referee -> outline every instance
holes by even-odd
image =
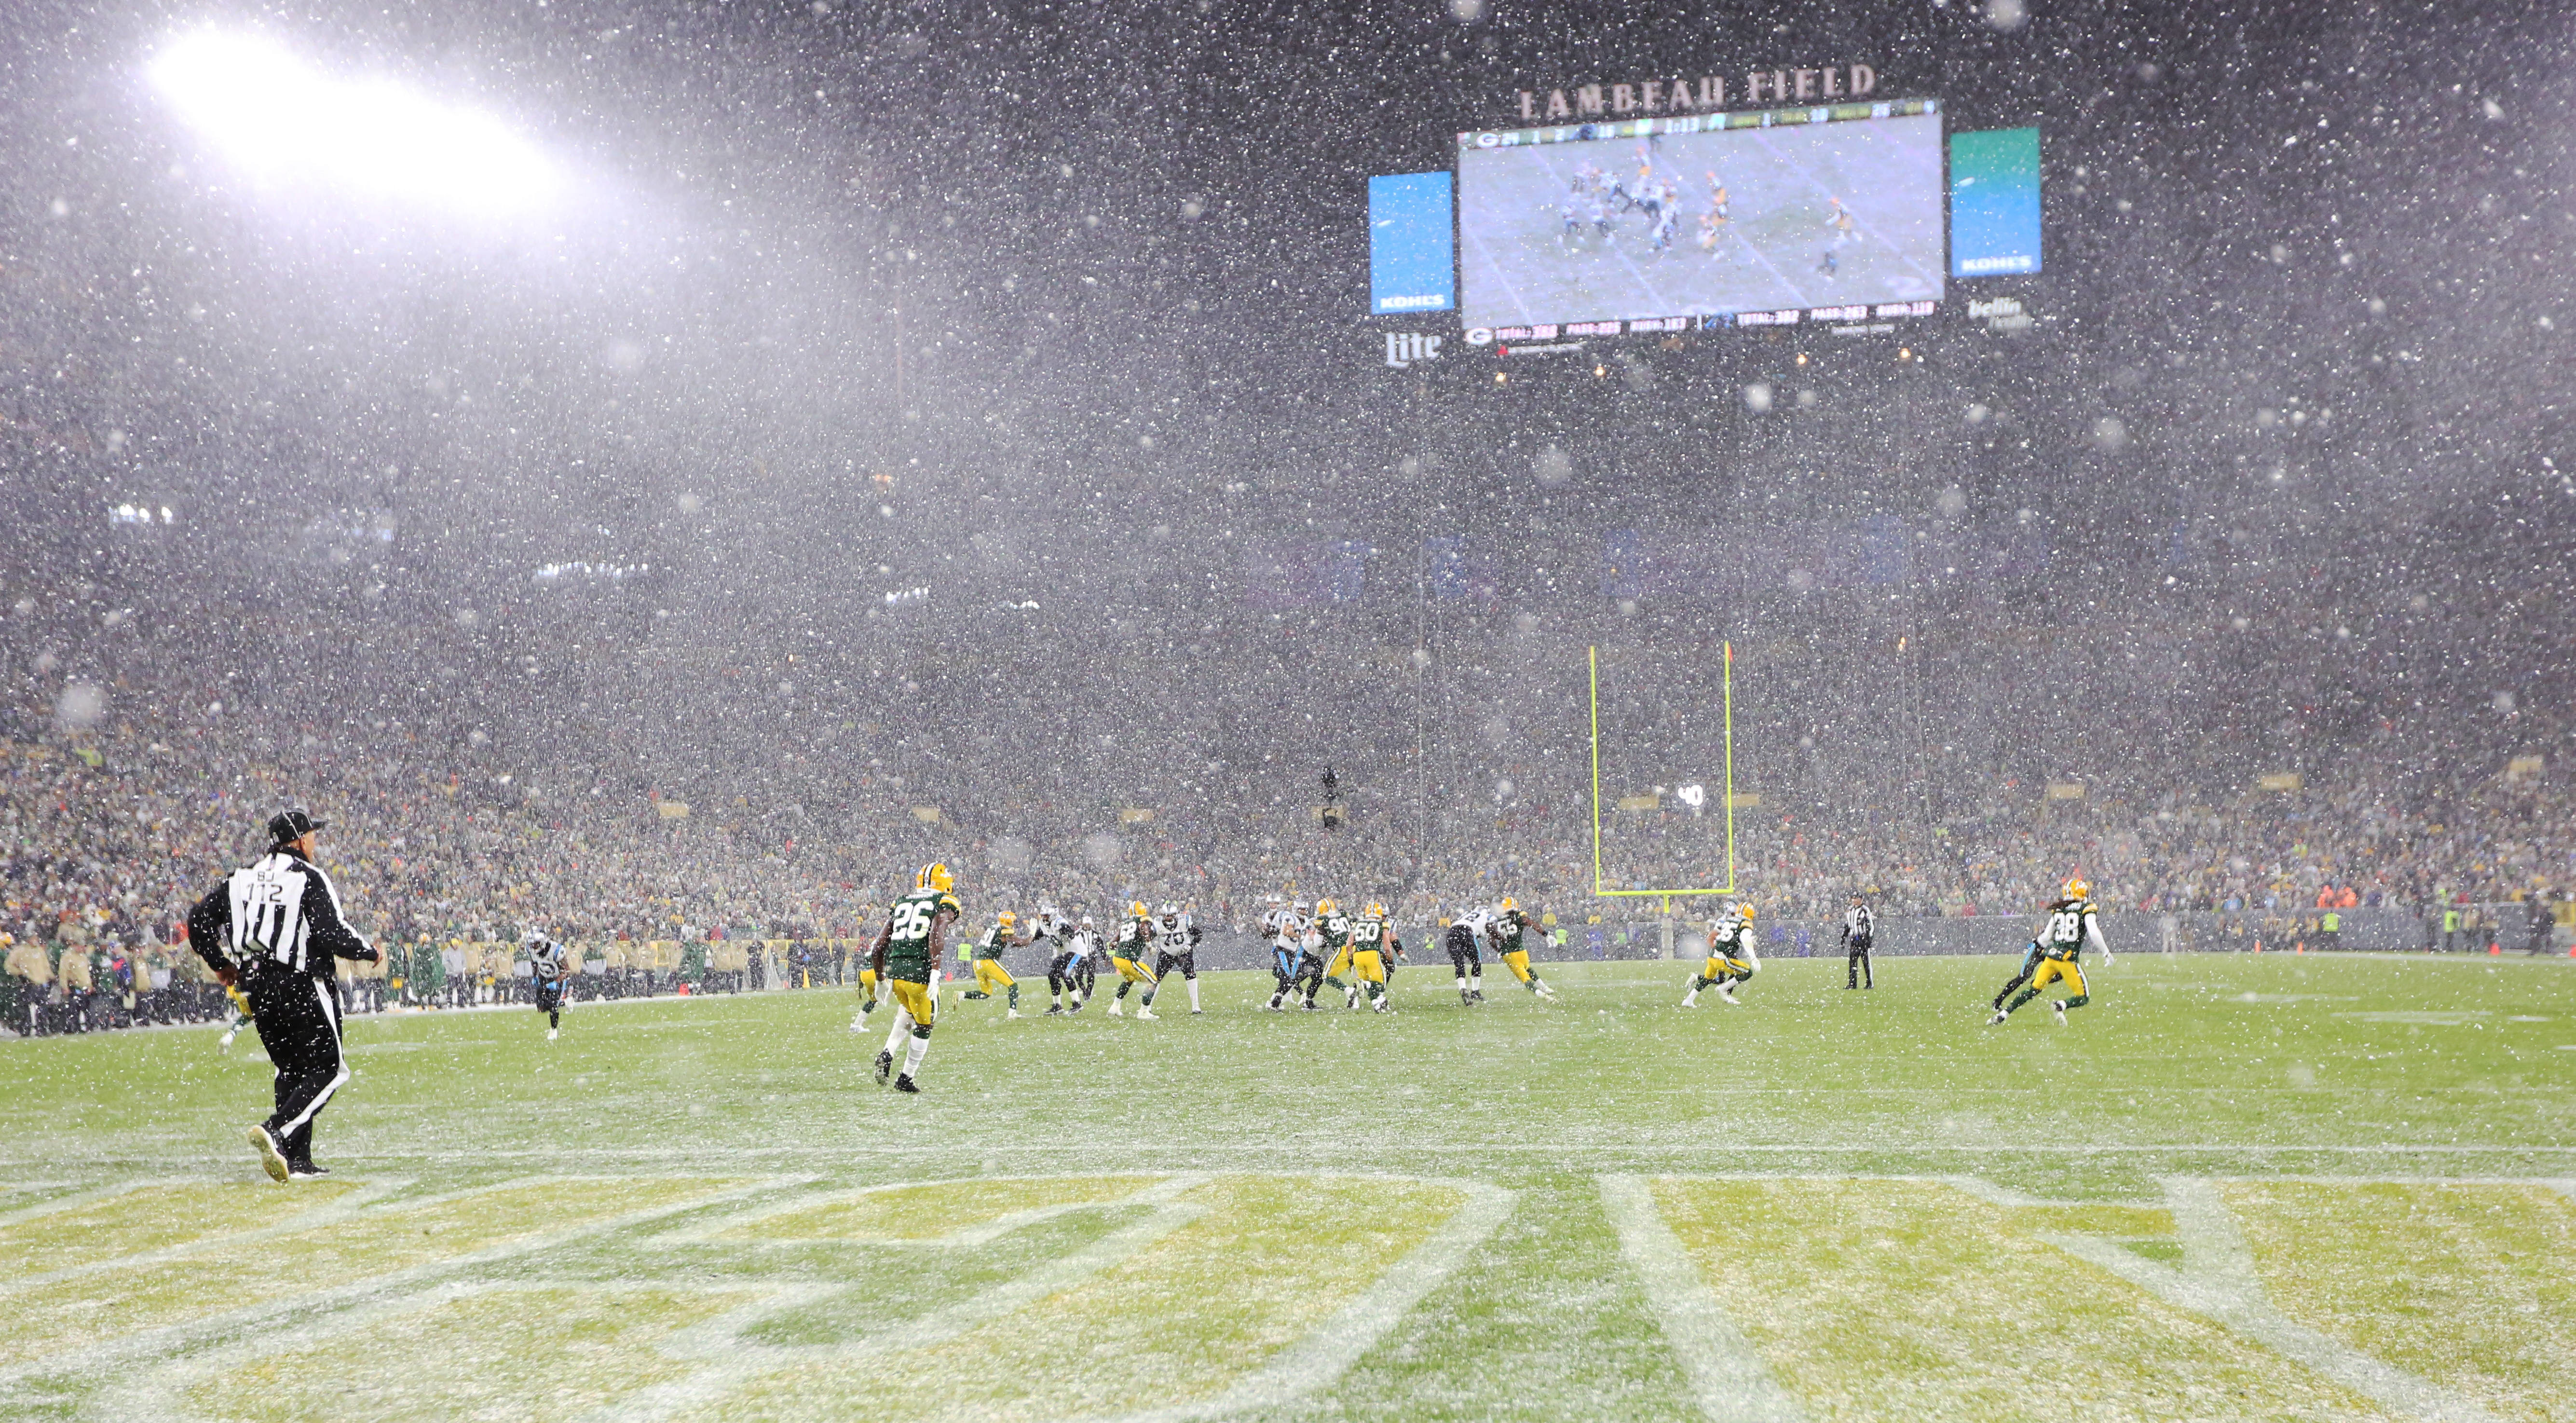
[[[250,1000],[254,1023],[275,1067],[275,1112],[247,1133],[269,1175],[279,1182],[318,1179],[327,1174],[310,1156],[314,1119],[350,1076],[342,1052],[339,1004],[333,979],[335,958],[376,962],[380,954],[344,922],[332,884],[313,858],[323,823],[298,808],[271,817],[267,824],[272,848],[253,864],[228,876],[191,909],[187,922],[190,945],[226,986],[238,984]]]
[[[1874,989],[1873,945],[1875,924],[1874,915],[1862,894],[1855,892],[1850,899],[1850,907],[1844,917],[1841,933],[1847,958],[1847,989]]]

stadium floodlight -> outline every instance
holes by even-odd
[[[491,115],[434,100],[388,80],[337,77],[324,73],[264,36],[203,30],[171,39],[149,63],[148,78],[167,104],[236,170],[260,185],[308,187],[489,219],[530,212],[547,204],[562,186],[555,168],[536,148]]]

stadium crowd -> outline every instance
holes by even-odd
[[[1427,822],[1396,807],[1356,807],[1342,828],[1299,828],[1177,807],[1147,821],[1032,836],[976,833],[893,809],[807,836],[763,831],[745,807],[685,807],[647,797],[505,798],[410,738],[361,723],[290,724],[265,713],[124,714],[70,726],[57,714],[4,743],[0,828],[5,830],[6,1023],[20,1033],[216,1017],[228,1010],[183,939],[184,907],[249,850],[259,822],[279,804],[308,803],[332,821],[324,852],[361,927],[399,950],[387,971],[351,965],[350,1007],[466,1006],[525,994],[512,951],[526,933],[562,938],[590,962],[577,993],[603,996],[840,982],[869,917],[917,862],[946,858],[985,908],[1053,901],[1106,917],[1131,898],[1182,899],[1217,929],[1249,922],[1266,894],[1378,894],[1414,924],[1508,893],[1546,911],[1552,925],[1654,917],[1650,902],[1605,910],[1590,894],[1588,821],[1539,809],[1501,816],[1423,847]],[[2387,909],[2424,916],[2451,943],[2485,923],[2519,944],[2503,904],[2551,900],[2576,863],[2576,800],[2528,766],[2461,787],[2437,820],[2392,810],[2401,797],[2372,782],[2250,792],[2224,804],[2153,810],[2047,799],[2010,784],[1953,807],[1938,833],[1745,808],[1737,812],[1738,879],[1774,919],[1824,921],[1850,892],[1868,893],[1885,916],[2028,914],[2079,868],[2109,911]],[[1673,804],[1614,814],[1604,850],[1620,881],[1648,887],[1723,881],[1723,813]]]

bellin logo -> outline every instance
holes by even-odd
[[[1391,333],[1385,333],[1385,363],[1388,367],[1401,369],[1410,367],[1415,361],[1430,361],[1438,359],[1443,337],[1410,333]]]

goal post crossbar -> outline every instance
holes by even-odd
[[[1732,701],[1731,692],[1732,642],[1723,644],[1722,685],[1726,885],[1713,887],[1654,889],[1617,889],[1606,886],[1602,865],[1598,651],[1597,645],[1588,648],[1594,898],[1661,898],[1668,913],[1671,899],[1734,894],[1736,890],[1735,809],[1732,768]]]

